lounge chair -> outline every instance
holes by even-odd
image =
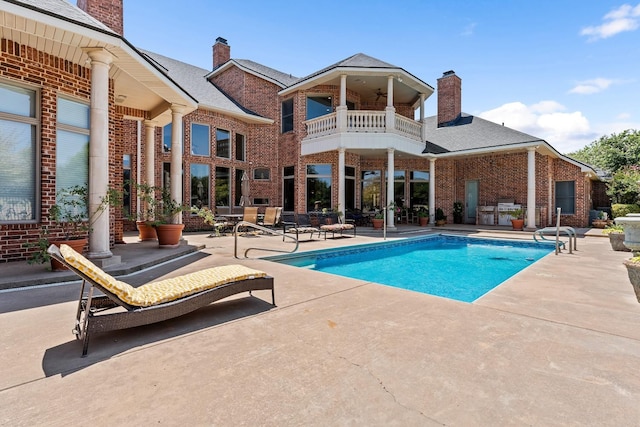
[[[245,207],[243,211],[242,222],[246,222],[258,225],[258,207]],[[244,235],[249,234],[251,228],[247,226],[241,226],[241,227],[245,229]],[[239,231],[240,226],[238,230]]]
[[[324,233],[325,241],[327,237],[327,233],[332,233],[332,238],[335,238],[335,235],[338,234],[342,237],[344,231],[353,231],[353,237],[357,236],[356,235],[356,228],[355,221],[351,220],[344,223],[341,221],[339,216],[335,213],[328,214],[323,214],[323,223],[320,227],[320,231]]]
[[[296,233],[296,239],[299,240],[300,234],[310,234],[310,238],[309,240],[313,239],[313,234],[317,232],[319,237],[320,231],[318,227],[312,225],[310,218],[308,214],[300,214],[296,213],[293,215],[287,214],[283,216],[283,231],[286,233]],[[284,235],[283,240],[284,242]]]
[[[149,283],[136,288],[109,275],[83,256],[66,245],[61,245],[60,250],[52,244],[48,249],[49,254],[83,279],[76,317],[76,324],[73,331],[77,338],[83,340],[82,357],[86,356],[90,336],[95,332],[103,332],[150,324],[183,315],[216,301],[238,293],[256,290],[271,290],[272,303],[275,307],[274,280],[263,272],[240,265],[230,265],[211,268],[177,277]],[[94,295],[96,290],[101,291],[104,295]],[[85,296],[85,287],[88,282],[89,288]]]
[[[258,222],[258,224],[264,227],[273,228],[277,227],[281,220],[281,215],[282,207],[266,207],[265,212],[263,220]]]
[[[564,226],[560,226],[560,220],[561,208],[557,208],[557,219],[555,227],[547,227],[535,230],[533,234],[534,241],[538,242],[538,238],[545,241],[551,241],[544,236],[549,235],[555,236],[556,246],[556,255],[561,247],[559,246],[565,247],[566,246],[565,242],[560,240],[559,237],[562,234],[568,236],[569,250],[571,254],[573,250],[577,250],[577,233],[573,227]]]

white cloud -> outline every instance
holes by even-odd
[[[580,111],[570,112],[565,112],[566,108],[556,101],[548,100],[527,106],[521,102],[508,103],[494,109],[483,112],[477,115],[483,118],[545,140],[561,153],[567,153],[578,150],[601,136],[592,130],[588,120]]]
[[[595,79],[587,80],[579,82],[576,86],[569,91],[569,93],[580,94],[592,94],[600,92],[608,88],[614,81],[610,79],[600,78]]]
[[[633,6],[626,4],[606,14],[603,18],[604,22],[600,25],[586,27],[581,30],[580,35],[588,36],[590,41],[594,41],[600,39],[604,39],[626,31],[634,31],[640,27],[640,4]]]
[[[474,34],[474,31],[477,24],[475,23],[471,23],[467,25],[461,33],[460,35],[463,36],[470,36]]]

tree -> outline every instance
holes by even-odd
[[[612,178],[607,185],[607,195],[612,199],[613,203],[622,203],[627,204],[639,202],[640,186],[640,136],[640,131],[628,129],[617,135],[604,136],[578,151],[568,155],[573,158],[604,170],[612,174]]]
[[[575,159],[605,170],[613,174],[626,167],[640,164],[640,130],[627,129],[619,134],[614,133],[609,136],[604,136],[578,151],[568,155]]]

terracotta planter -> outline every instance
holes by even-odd
[[[144,221],[136,221],[136,225],[139,232],[139,241],[146,241],[157,240],[156,228]]]
[[[381,219],[373,218],[372,220],[372,224],[374,229],[383,229],[384,219]]]
[[[158,241],[159,246],[162,248],[174,248],[179,246],[182,232],[184,228],[184,224],[160,224],[156,226],[156,230]]]
[[[523,230],[524,226],[524,220],[522,219],[511,219],[512,226],[513,230]]]
[[[625,235],[624,233],[610,233],[609,238],[611,246],[614,251],[619,251],[630,252],[631,250],[624,245]]]
[[[444,226],[446,224],[446,220],[437,220],[436,222],[436,226]]]
[[[592,221],[592,226],[595,228],[603,229],[608,225],[608,221],[607,220],[603,220],[597,219]]]
[[[424,226],[423,227],[428,225],[429,218],[427,217],[419,217],[419,222],[420,226]]]
[[[84,248],[88,242],[87,238],[82,239],[68,240],[51,241],[49,242],[59,248],[63,243],[69,246],[77,252],[82,254],[84,252]],[[51,267],[52,271],[64,271],[69,269],[66,266],[51,257]]]
[[[624,263],[627,269],[629,278],[637,298],[637,299],[640,304],[640,263],[634,263],[629,260],[625,260]]]

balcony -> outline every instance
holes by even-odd
[[[303,155],[342,148],[359,150],[368,149],[383,149],[392,148],[415,155],[420,155],[424,148],[423,127],[421,123],[391,111],[350,110],[342,109],[305,122],[307,135],[302,142],[302,151]]]

